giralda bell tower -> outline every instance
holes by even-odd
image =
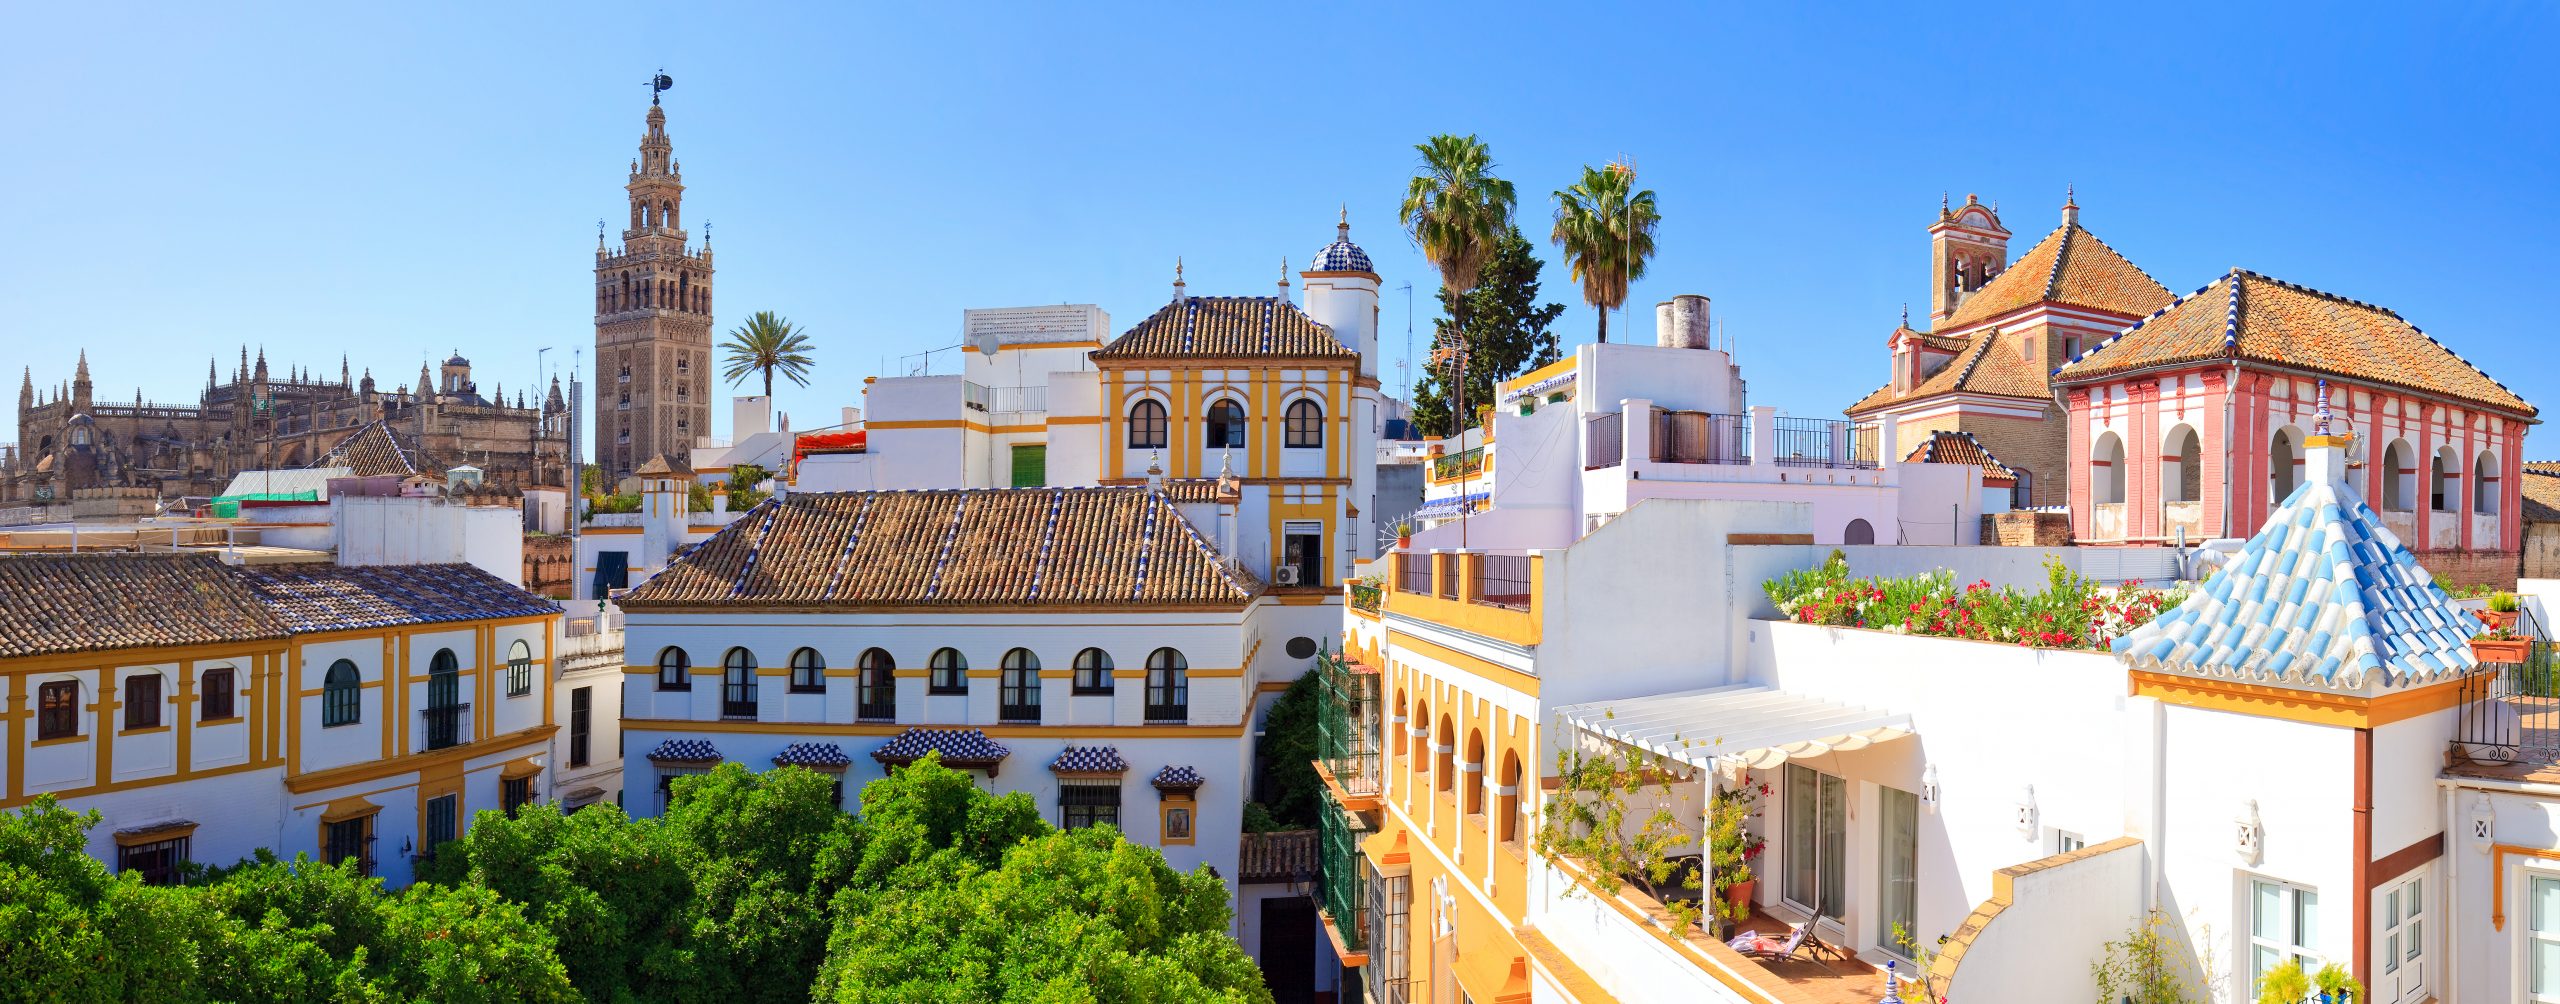
[[[609,248],[600,223],[596,256],[596,348],[594,418],[595,462],[613,477],[626,475],[661,454],[685,460],[697,437],[709,433],[713,259],[708,237],[696,251],[681,226],[683,185],[657,94],[673,84],[663,73],[652,78],[653,95],[643,138],[628,180],[629,219],[619,248]]]

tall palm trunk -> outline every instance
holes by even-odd
[[[1600,307],[1598,311],[1598,342],[1605,345],[1608,341],[1607,334],[1607,315],[1608,311],[1606,307]]]

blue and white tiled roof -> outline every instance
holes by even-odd
[[[1161,790],[1177,790],[1186,791],[1195,790],[1204,784],[1205,780],[1194,767],[1183,765],[1169,765],[1160,769],[1151,779],[1151,784]]]
[[[2338,450],[2315,442],[2305,481],[2227,566],[2178,606],[2115,642],[2115,651],[2137,669],[2346,691],[2421,685],[2469,672],[2478,665],[2468,643],[2484,626],[2446,594],[2342,477]]]
[[[1124,773],[1129,765],[1114,746],[1079,747],[1070,745],[1048,766],[1053,773]]]
[[[872,753],[873,759],[885,764],[902,765],[919,760],[929,753],[939,753],[943,762],[951,766],[973,768],[991,766],[1008,757],[1011,750],[1003,744],[987,737],[983,730],[971,728],[918,728],[908,728]]]
[[[1470,511],[1483,511],[1484,504],[1489,498],[1489,492],[1475,492],[1460,496],[1446,496],[1432,500],[1411,514],[1413,518],[1426,519],[1453,518],[1459,515],[1462,505]]]
[[[1315,255],[1309,267],[1310,272],[1374,272],[1372,262],[1362,249],[1348,239],[1347,207],[1337,230],[1337,240],[1320,249]]]
[[[699,739],[670,739],[664,740],[646,756],[654,763],[709,763],[718,762],[725,759],[710,742]]]
[[[851,759],[838,744],[830,743],[799,742],[787,745],[783,751],[772,758],[776,766],[795,765],[818,770],[842,770],[851,763]]]

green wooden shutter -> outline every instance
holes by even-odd
[[[1045,444],[1016,445],[1011,448],[1011,486],[1019,488],[1045,486]]]

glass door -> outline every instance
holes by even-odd
[[[2427,936],[2426,869],[2422,868],[2402,880],[2386,884],[2379,894],[2376,915],[2381,927],[2376,939],[2379,976],[2374,982],[2372,999],[2378,1004],[2418,1004],[2427,998]]]
[[[1879,851],[1880,903],[1876,941],[1889,954],[1910,961],[1904,938],[1917,940],[1916,915],[1918,800],[1914,793],[1882,787]]]
[[[1785,769],[1785,878],[1782,896],[1791,905],[1822,917],[1840,918],[1845,904],[1846,786],[1843,779],[1791,763]]]
[[[2528,990],[2533,1004],[2553,1004],[2560,1001],[2560,877],[2533,874],[2528,880]]]

